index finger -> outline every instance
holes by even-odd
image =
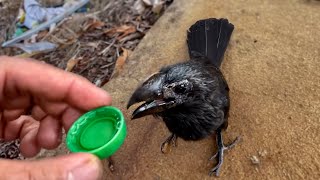
[[[101,106],[111,104],[111,97],[107,92],[97,87],[84,78],[80,76],[54,67],[31,59],[27,59],[4,57],[0,57],[0,100],[6,97],[16,97],[29,95],[33,98],[41,98],[42,100],[56,102],[64,102],[77,109],[85,111]],[[31,98],[24,98],[23,102],[17,102],[21,107],[21,103],[25,106],[29,106],[31,102]],[[5,106],[5,103],[0,105]]]

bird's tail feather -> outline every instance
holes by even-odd
[[[219,19],[211,18],[209,19],[199,20],[193,25],[189,28],[187,35],[187,40],[189,52],[189,56],[193,59],[194,58],[205,57],[218,68],[221,64],[231,36],[234,29],[234,24],[229,23],[227,19]]]

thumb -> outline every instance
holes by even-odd
[[[101,163],[98,158],[93,155],[89,154],[84,154],[80,153],[78,154],[72,154],[59,157],[51,158],[46,159],[37,161],[28,161],[6,160],[0,160],[0,169],[1,179],[7,180],[8,179],[15,179],[19,180],[23,179],[34,180],[41,180],[45,179],[52,180],[96,180],[101,178],[102,174],[102,167]]]

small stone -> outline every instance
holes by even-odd
[[[258,152],[259,156],[264,157],[266,157],[267,153],[267,151],[265,150],[260,151]]]
[[[113,172],[115,171],[114,162],[112,158],[113,157],[109,157],[107,160],[108,162],[108,166],[110,171]]]
[[[134,3],[133,8],[133,9],[136,13],[141,14],[143,13],[146,8],[144,5],[144,2],[142,0],[138,0]]]
[[[256,165],[260,164],[260,161],[257,156],[254,155],[250,157],[250,159],[252,163],[252,164]]]

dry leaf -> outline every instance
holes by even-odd
[[[65,70],[71,72],[69,71],[73,71],[72,70],[76,64],[81,60],[79,59],[77,59],[73,57],[74,58],[69,59],[67,63],[67,65]]]
[[[87,22],[85,26],[84,27],[84,31],[88,31],[88,30],[90,31],[91,30],[100,28],[104,26],[105,24],[104,22],[96,20],[91,21]]]
[[[128,35],[133,33],[136,32],[136,28],[134,26],[130,26],[130,28],[126,29],[123,33],[122,35],[117,38],[119,40],[123,38]]]
[[[143,0],[144,3],[148,6],[152,6],[153,5],[153,1],[147,0]]]
[[[122,34],[116,39],[119,40],[126,36],[135,32],[136,32],[136,27],[131,25],[123,25],[118,27],[112,28],[110,29],[105,31],[104,33],[109,36],[114,36],[114,34],[118,33]]]
[[[119,56],[116,62],[116,64],[112,75],[111,78],[115,77],[120,74],[123,69],[123,67],[128,57],[131,52],[131,51],[124,48],[122,48],[123,52],[121,56]]]
[[[47,30],[43,30],[45,31],[41,31],[38,33],[37,40],[39,41],[45,37],[47,36],[48,32]]]
[[[87,45],[88,46],[95,48],[97,48],[99,46],[100,42],[88,42]]]

